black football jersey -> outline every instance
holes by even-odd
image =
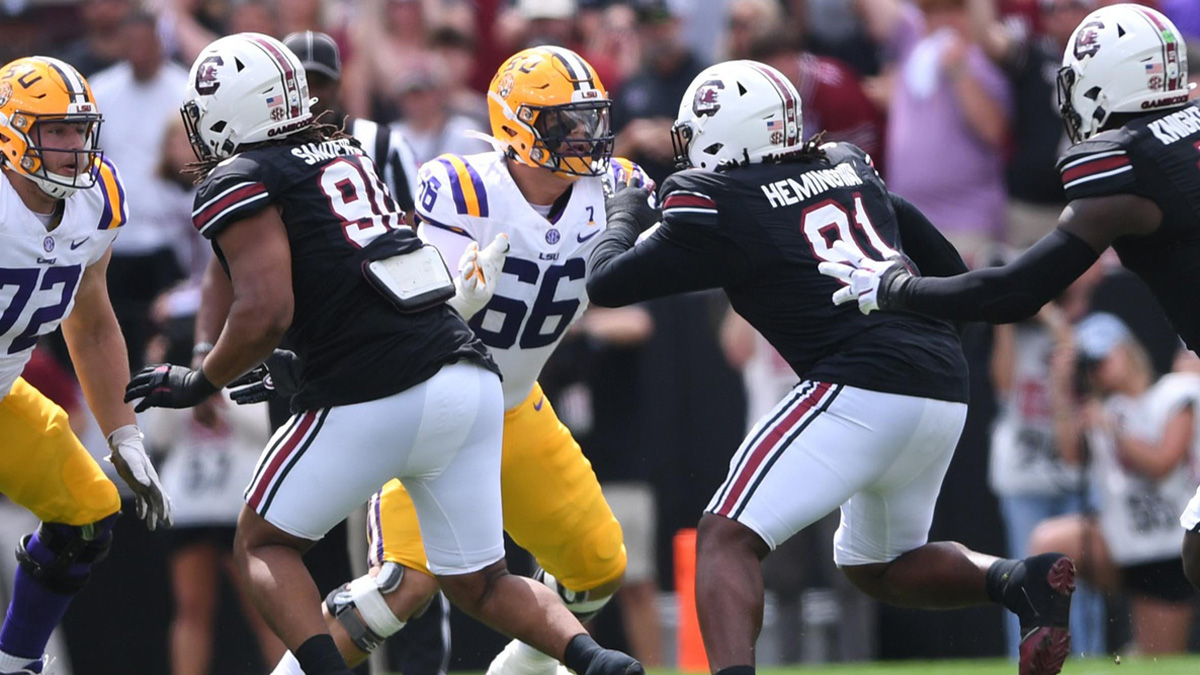
[[[703,278],[681,280],[675,290],[706,285],[723,287],[734,309],[758,330],[802,378],[831,382],[877,391],[962,402],[967,401],[967,373],[958,335],[951,323],[914,314],[879,312],[864,317],[853,302],[838,307],[829,300],[841,283],[818,272],[819,262],[842,259],[832,248],[839,239],[876,260],[902,252],[897,216],[886,188],[866,155],[854,145],[839,143],[825,146],[827,159],[746,166],[719,172],[687,170],[668,177],[661,188],[662,226],[630,252],[635,258],[660,246],[686,250],[690,274]],[[627,267],[635,283],[649,286],[651,273],[662,281],[668,274],[643,259],[642,271]]]
[[[459,315],[445,305],[415,314],[402,314],[364,278],[361,248],[385,231],[405,226],[392,198],[360,148],[348,138],[311,144],[267,147],[244,152],[219,164],[204,180],[195,199],[194,225],[220,251],[216,239],[224,228],[269,206],[279,207],[291,248],[294,307],[293,321],[285,339],[303,363],[302,386],[291,403],[294,411],[363,402],[394,394],[426,380],[447,363],[469,358],[496,370],[484,348]]]
[[[1200,350],[1200,290],[1195,286],[1200,279],[1200,103],[1192,102],[1179,109],[1161,114],[1138,117],[1120,128],[1101,133],[1070,148],[1059,161],[1059,168],[1068,200],[1119,194],[1135,194],[1154,201],[1163,213],[1160,227],[1148,236],[1118,238],[1113,245],[1123,264],[1145,281],[1163,306],[1175,329],[1193,351]]]

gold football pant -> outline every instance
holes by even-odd
[[[116,488],[70,429],[67,413],[22,378],[18,378],[9,393],[0,402],[0,492],[16,503],[28,509],[44,522],[81,526],[99,521],[120,510],[120,499]]]
[[[537,384],[526,401],[505,413],[501,476],[504,527],[512,539],[536,558],[539,564],[565,587],[574,591],[588,591],[621,577],[627,564],[621,529],[605,499],[590,464],[568,430],[559,420]],[[426,560],[415,509],[399,480],[391,480],[369,503],[369,559],[373,565],[393,561],[415,569],[425,569]]]

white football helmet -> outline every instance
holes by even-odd
[[[792,83],[776,69],[752,60],[733,60],[713,65],[697,75],[684,94],[672,132],[677,167],[715,170],[718,166],[758,163],[769,157],[797,150],[803,146],[801,99]]]
[[[1089,138],[1100,131],[1113,113],[1135,113],[1179,107],[1188,101],[1189,90],[1186,46],[1178,29],[1162,14],[1145,6],[1130,4],[1118,4],[1102,8],[1088,15],[1074,32],[1067,45],[1058,78],[1058,94],[1060,110],[1069,136],[1074,143]]]
[[[306,73],[298,58],[279,41],[266,35],[246,32],[224,37],[209,44],[197,57],[190,71],[188,89],[181,111],[193,149],[200,160],[222,159],[235,154],[242,145],[284,137],[307,127],[312,118]]]

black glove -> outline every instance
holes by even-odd
[[[287,350],[276,349],[264,362],[227,386],[232,400],[238,404],[249,404],[262,402],[277,397],[290,398],[299,390],[300,362],[296,354]]]
[[[606,199],[605,204],[607,219],[610,224],[628,224],[634,226],[639,233],[644,231],[660,221],[661,213],[657,206],[654,194],[648,189],[640,187],[626,187],[617,191]]]
[[[124,401],[128,403],[136,399],[142,399],[135,407],[135,412],[142,412],[151,407],[182,408],[194,406],[216,393],[218,389],[204,374],[200,369],[193,370],[187,367],[168,364],[154,364],[146,366],[134,376],[127,386]]]

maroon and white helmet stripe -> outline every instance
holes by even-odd
[[[1175,75],[1166,81],[1166,91],[1175,91],[1185,85],[1181,82],[1183,72],[1180,61],[1180,44],[1176,41],[1167,39],[1168,28],[1153,12],[1145,11],[1141,8],[1134,6],[1135,11],[1152,25],[1161,42],[1164,67],[1163,78],[1172,73]],[[1174,64],[1175,68],[1170,67]]]
[[[799,143],[799,139],[801,132],[797,113],[798,107],[798,102],[793,92],[793,88],[783,81],[770,69],[761,67],[755,63],[751,62],[750,66],[766,77],[776,90],[784,105],[785,117],[785,146],[793,146]]]
[[[289,104],[290,118],[295,118],[301,116],[299,101],[301,90],[296,70],[289,59],[277,46],[266,40],[251,35],[247,35],[248,40],[262,49],[267,53],[280,71],[285,87],[284,95]]]

